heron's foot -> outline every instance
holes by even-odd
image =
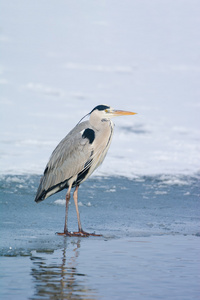
[[[81,231],[75,232],[71,232],[67,231],[62,233],[58,233],[58,232],[55,234],[63,236],[76,237],[82,237],[97,236],[102,236],[101,234],[89,233],[86,232],[82,230]]]
[[[89,233],[82,230],[81,230],[77,232],[72,233],[76,236],[84,237],[93,236],[103,236],[101,234]]]
[[[73,236],[73,232],[70,232],[66,231],[61,233],[57,232],[56,233],[57,235],[64,236],[71,236],[69,237]]]

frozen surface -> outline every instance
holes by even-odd
[[[108,104],[115,108],[136,111],[137,115],[115,119],[116,127],[113,141],[105,163],[96,174],[111,175],[115,174],[132,177],[136,174],[192,174],[199,171],[200,151],[199,135],[200,123],[200,58],[200,21],[199,17],[200,5],[199,1],[159,0],[147,1],[69,1],[19,1],[3,1],[1,3],[1,20],[0,43],[1,50],[0,79],[1,90],[0,99],[1,122],[0,141],[1,145],[0,156],[0,173],[42,173],[49,156],[57,144],[82,117],[98,104]]]
[[[53,250],[37,248],[31,252],[31,255],[26,257],[21,256],[17,257],[1,257],[1,268],[5,273],[6,277],[3,277],[1,292],[2,298],[6,300],[14,298],[18,300],[23,299],[117,299],[164,299],[195,300],[199,299],[199,262],[196,258],[199,254],[199,237],[167,236],[165,237],[140,237],[122,238],[120,241],[116,239],[87,239],[87,240],[75,238],[71,240],[64,239],[58,243],[57,249]],[[14,265],[12,273],[16,277],[8,277],[8,268]],[[12,286],[8,293],[5,287]]]
[[[65,202],[65,190],[38,204],[33,201],[35,193],[39,180],[39,176],[16,176],[8,175],[0,177],[1,200],[0,205],[0,234],[1,238],[0,257],[1,280],[0,297],[4,299],[47,299],[55,297],[62,299],[156,299],[154,298],[188,300],[199,299],[200,257],[200,235],[199,226],[200,220],[199,213],[200,209],[198,177],[157,176],[151,177],[142,176],[131,180],[123,177],[98,177],[88,180],[80,187],[79,198],[79,209],[84,230],[91,232],[101,233],[103,237],[71,238],[57,236],[54,232],[62,232],[64,224]],[[69,230],[77,230],[77,219],[74,205],[71,201],[69,208]]]

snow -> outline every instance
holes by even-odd
[[[200,170],[200,117],[200,84],[200,62],[199,58],[200,46],[200,35],[199,2],[194,0],[142,1],[85,1],[67,2],[62,0],[58,3],[54,1],[20,1],[20,5],[14,0],[8,2],[4,0],[1,3],[1,22],[0,45],[1,49],[0,80],[1,91],[0,100],[1,113],[0,122],[0,141],[1,145],[0,156],[0,170],[1,174],[42,173],[50,155],[57,144],[77,123],[87,113],[97,104],[108,104],[115,108],[133,111],[139,113],[134,116],[123,117],[114,119],[116,125],[113,140],[105,161],[95,175],[120,175],[132,177],[138,174],[194,174]]]

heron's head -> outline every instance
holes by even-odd
[[[132,115],[136,114],[136,113],[128,111],[119,110],[115,110],[109,106],[105,105],[97,105],[90,113],[91,117],[93,118],[93,117],[97,119],[97,118],[102,120],[103,119],[111,119],[112,117],[126,115]]]

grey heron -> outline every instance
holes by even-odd
[[[88,114],[79,121],[79,122],[57,146],[51,155],[45,169],[39,185],[35,199],[36,203],[44,200],[50,196],[66,188],[68,189],[66,195],[66,207],[64,231],[65,232],[57,234],[71,236],[82,236],[97,235],[93,233],[91,234],[83,231],[81,224],[78,206],[78,189],[80,184],[86,180],[103,161],[106,155],[112,139],[114,125],[110,118],[122,115],[131,115],[135,114],[134,112],[115,110],[106,105],[98,105]],[[78,232],[69,232],[67,223],[68,213],[68,206],[70,198],[70,193],[72,188],[75,188],[73,195],[75,204],[78,222]],[[89,116],[89,120],[85,121],[81,121],[87,116]]]

